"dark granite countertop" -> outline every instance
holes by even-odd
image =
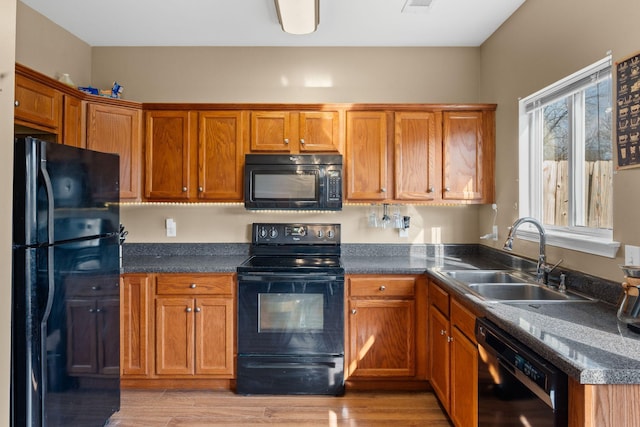
[[[582,384],[640,384],[640,335],[630,332],[623,323],[617,321],[615,304],[621,292],[619,284],[569,271],[568,287],[598,298],[597,302],[572,302],[536,304],[503,303],[487,302],[479,299],[438,271],[449,269],[476,269],[509,268],[528,270],[536,268],[533,261],[519,258],[479,245],[390,245],[343,245],[342,259],[346,274],[428,274],[447,286],[450,293],[464,299],[479,312]],[[235,272],[238,265],[248,258],[248,245],[240,244],[218,245],[193,245],[140,244],[124,246],[123,273],[196,273]]]

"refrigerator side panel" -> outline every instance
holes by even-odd
[[[14,245],[34,245],[41,243],[38,238],[38,224],[36,204],[36,195],[38,183],[38,166],[39,162],[38,145],[37,141],[31,138],[16,140],[14,151],[13,207],[13,241]]]

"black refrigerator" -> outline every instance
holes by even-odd
[[[120,356],[119,323],[119,156],[42,141],[28,137],[14,140],[12,309],[11,414],[12,426],[103,426],[120,406],[119,360]]]

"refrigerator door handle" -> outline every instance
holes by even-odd
[[[45,149],[46,148],[42,147],[42,157],[40,161],[40,171],[45,185],[47,205],[47,222],[48,244],[50,245],[54,243],[54,201],[53,188],[50,175],[47,169],[47,160],[45,156]]]

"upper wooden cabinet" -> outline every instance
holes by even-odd
[[[387,129],[388,113],[381,111],[347,111],[346,116],[346,196],[347,200],[355,201],[359,200],[382,201],[392,198],[390,194],[391,172],[389,168],[389,151]]]
[[[250,150],[257,153],[262,152],[305,153],[320,152],[342,152],[342,141],[340,129],[340,113],[336,111],[251,111],[251,131]]]
[[[61,133],[62,115],[62,107],[63,93],[52,87],[31,79],[20,74],[16,74],[15,99],[15,122],[18,124],[59,135]]]
[[[145,197],[149,200],[218,201],[241,201],[243,196],[243,184],[244,146],[246,127],[246,111],[147,111],[146,116],[146,164]]]
[[[440,161],[442,149],[441,138],[441,128],[442,114],[438,112],[397,112],[395,116],[395,199],[411,201],[432,201],[438,199],[438,191],[441,187]]]
[[[116,154],[120,154],[120,199],[140,200],[141,150],[142,141],[141,132],[141,113],[139,109],[107,104],[103,102],[89,102],[87,106],[87,131],[86,148],[98,151]]]
[[[493,191],[494,138],[494,115],[492,111],[444,111],[443,116],[443,188],[442,199],[447,200],[455,200],[491,203],[494,197]]]
[[[86,134],[85,130],[86,126],[86,109],[85,102],[79,98],[65,94],[64,99],[62,135],[62,143],[73,146],[82,148],[86,147]]]

